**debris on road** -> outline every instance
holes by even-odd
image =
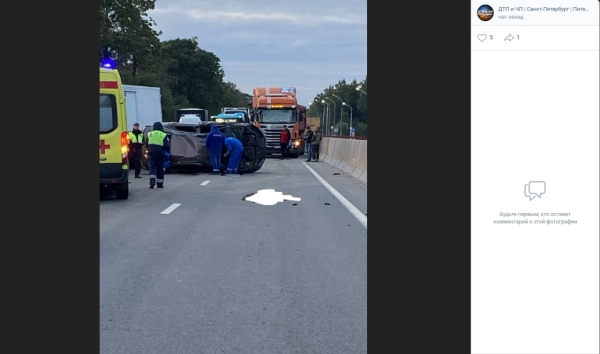
[[[323,203],[326,205],[332,205],[329,203]]]
[[[335,172],[337,173],[333,173],[333,175],[340,175],[342,174]]]
[[[293,203],[292,206],[297,206],[298,204],[297,203]]]
[[[257,193],[248,193],[250,194],[246,194],[242,199],[242,200],[246,200],[247,198],[252,196],[256,194]]]

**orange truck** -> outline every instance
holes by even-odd
[[[290,151],[290,156],[297,158],[301,155],[304,155],[304,145],[302,138],[307,125],[306,118],[306,114],[307,110],[305,106],[298,105],[296,97],[296,89],[293,87],[255,87],[253,90],[253,96],[251,104],[251,119],[253,124],[262,130],[266,138],[267,155],[280,155],[280,135],[284,125],[288,126],[292,136]]]

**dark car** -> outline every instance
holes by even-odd
[[[181,171],[208,172],[212,171],[212,167],[207,149],[205,145],[205,140],[213,125],[217,125],[220,131],[227,137],[234,137],[241,141],[244,147],[244,152],[239,169],[239,173],[252,173],[260,170],[266,158],[266,138],[260,129],[251,124],[243,123],[229,123],[201,122],[197,124],[189,124],[168,122],[163,124],[165,133],[169,136],[171,143],[171,150],[170,167],[168,172]],[[147,170],[148,166],[147,146],[144,146],[144,155],[142,159],[142,167]],[[152,130],[152,126],[146,126],[143,131],[145,143],[147,140],[147,134]],[[225,166],[228,158],[223,157],[222,161]],[[223,149],[223,154],[227,151]]]

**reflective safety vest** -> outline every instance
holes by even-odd
[[[137,135],[132,132],[129,132],[129,139],[130,139],[132,143],[142,143],[143,135],[141,134],[137,134]]]
[[[148,133],[148,145],[156,145],[163,146],[163,144],[164,140],[167,135],[167,134],[161,131],[156,130]]]

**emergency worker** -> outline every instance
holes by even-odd
[[[141,167],[143,135],[142,131],[139,128],[139,123],[134,123],[133,128],[131,132],[129,132],[129,159],[131,167],[135,170],[135,178],[142,178],[140,175],[141,171]]]
[[[205,142],[206,147],[209,153],[210,160],[213,168],[212,174],[219,174],[221,167],[221,158],[223,146],[225,140],[225,136],[220,132],[217,125],[212,125],[211,131],[207,136]]]
[[[147,138],[149,159],[148,164],[149,170],[150,184],[149,188],[153,189],[155,185],[159,188],[163,188],[164,180],[164,174],[165,152],[170,153],[170,142],[168,136],[164,131],[163,125],[159,122],[155,122],[153,125],[153,130],[149,132]]]
[[[315,162],[319,162],[319,157],[320,143],[322,140],[322,135],[320,131],[320,127],[315,127],[313,136],[312,141],[312,161]]]
[[[312,139],[314,134],[310,127],[307,126],[306,129],[304,136],[304,139],[306,151],[308,157],[306,161],[309,162],[311,161],[312,153]]]
[[[170,159],[171,155],[167,152],[165,150],[165,155],[164,168],[165,172],[169,169],[171,165],[170,164]]]
[[[237,139],[233,137],[226,137],[224,143],[227,149],[227,151],[224,156],[226,157],[230,155],[229,160],[228,166],[226,172],[227,174],[238,173],[238,167],[239,167],[244,149],[242,143]]]

